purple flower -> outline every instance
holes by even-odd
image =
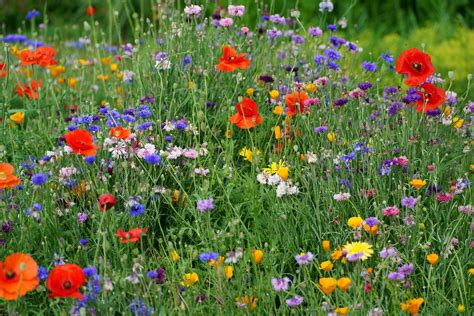
[[[91,267],[86,267],[82,269],[86,277],[88,277],[95,276],[97,273],[97,271],[95,267],[93,266],[89,266]]]
[[[407,264],[405,264],[399,267],[398,272],[404,274],[405,276],[410,275],[412,274],[414,269],[414,265],[411,263]]]
[[[320,126],[315,128],[314,127],[314,131],[317,133],[323,133],[327,131],[328,129],[328,127],[326,126]]]
[[[34,185],[41,185],[48,179],[48,175],[43,173],[37,173],[39,174],[35,174],[31,179]]]
[[[301,253],[300,255],[296,255],[295,258],[295,259],[299,265],[306,265],[310,264],[310,262],[314,259],[314,255],[310,252],[306,252],[308,253]]]
[[[166,276],[165,277],[165,272],[164,268],[161,267],[156,270],[149,271],[147,274],[147,277],[155,280],[157,284],[164,284]]]
[[[304,299],[305,298],[298,296],[296,296],[292,298],[286,300],[286,304],[290,307],[295,307],[303,303]]]
[[[292,35],[292,41],[296,44],[301,44],[305,42],[304,38],[300,36],[296,35]]]
[[[205,262],[209,262],[211,260],[217,260],[219,256],[219,254],[215,252],[208,252],[206,253],[201,253],[199,257],[201,261]]]
[[[328,30],[332,32],[336,31],[337,27],[335,24],[331,24],[329,25],[328,26]]]
[[[330,60],[335,61],[339,60],[341,57],[340,53],[336,50],[329,48],[325,50],[324,53]]]
[[[197,209],[201,212],[206,212],[210,210],[214,209],[214,202],[213,198],[209,198],[207,199],[199,200],[197,203]]]
[[[148,155],[144,157],[145,161],[150,164],[157,165],[159,165],[161,161],[161,156],[155,153]]]
[[[379,253],[380,257],[384,258],[391,257],[396,257],[399,255],[394,247],[383,248]]]
[[[392,281],[400,281],[405,279],[405,275],[401,273],[397,272],[390,272],[388,275],[388,279]]]
[[[282,36],[282,32],[279,30],[275,28],[273,28],[268,30],[267,31],[267,35],[269,39],[274,39]]]
[[[342,106],[346,104],[347,102],[348,104],[348,99],[346,98],[340,98],[342,99],[338,99],[334,101],[334,106]]]
[[[88,218],[88,217],[87,213],[81,212],[77,214],[78,219],[79,223],[84,223]]]
[[[383,209],[382,212],[384,216],[392,217],[397,216],[400,212],[400,210],[395,206],[390,206]]]
[[[375,62],[371,63],[371,62],[364,61],[362,64],[362,68],[363,68],[368,72],[374,72],[374,73],[378,71],[378,68]]]
[[[401,199],[401,205],[406,207],[410,209],[413,209],[417,203],[418,201],[418,199],[411,196],[407,197],[405,197]]]
[[[368,82],[361,82],[363,83],[359,83],[358,86],[360,89],[365,91],[366,90],[372,87],[372,83]]]
[[[287,277],[283,278],[272,278],[271,282],[274,290],[278,292],[281,291],[286,291],[288,288],[290,281],[291,280]]]
[[[323,35],[323,30],[322,32],[321,28],[317,27],[311,27],[308,29],[308,33],[312,36],[314,36],[319,37]]]
[[[366,224],[370,227],[372,227],[380,224],[380,221],[375,217],[369,217],[365,219],[365,224]]]
[[[364,254],[362,253],[364,252],[357,252],[359,253],[351,254],[347,255],[346,257],[348,261],[352,262],[357,261],[361,258],[362,258]]]

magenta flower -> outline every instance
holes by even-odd
[[[400,212],[400,210],[395,206],[391,206],[383,209],[382,212],[384,216],[392,217],[397,216]]]
[[[436,195],[436,199],[440,202],[446,203],[452,200],[453,197],[452,194],[448,193],[441,193]]]
[[[273,289],[278,292],[281,291],[286,291],[288,288],[290,282],[291,282],[289,278],[285,277],[286,278],[272,278],[271,282],[272,282]]]
[[[290,307],[295,307],[303,303],[304,299],[305,298],[298,296],[296,296],[292,298],[286,300],[286,304]]]

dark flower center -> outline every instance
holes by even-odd
[[[71,288],[72,288],[72,283],[68,280],[63,283],[63,288],[67,290]]]
[[[16,274],[14,271],[7,271],[5,275],[7,280],[11,280],[11,279],[15,278]]]
[[[229,61],[233,61],[235,58],[236,57],[232,56],[228,58]]]
[[[420,63],[414,63],[412,64],[413,68],[414,68],[419,72],[421,72],[422,64]]]

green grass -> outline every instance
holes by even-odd
[[[421,315],[455,315],[459,304],[466,306],[466,314],[472,313],[472,241],[471,215],[457,211],[459,206],[472,204],[472,194],[469,186],[447,203],[437,201],[435,195],[427,196],[428,185],[417,191],[409,183],[414,176],[439,186],[442,192],[451,192],[452,181],[462,178],[472,181],[471,116],[466,110],[470,94],[465,78],[469,72],[469,53],[461,43],[472,36],[472,30],[452,33],[456,44],[443,40],[441,46],[461,65],[453,83],[446,75],[453,61],[431,47],[437,36],[432,31],[420,29],[436,68],[445,57],[447,66],[440,73],[445,82],[437,86],[447,90],[450,86],[458,95],[457,102],[449,106],[453,116],[465,119],[462,129],[441,123],[441,117],[428,117],[408,106],[392,118],[386,111],[391,102],[384,99],[384,86],[403,86],[395,98],[400,99],[406,91],[402,76],[395,73],[378,57],[389,48],[395,56],[405,48],[422,46],[418,36],[397,38],[397,44],[375,31],[353,34],[351,28],[335,33],[352,41],[359,39],[364,51],[355,55],[343,54],[340,73],[323,66],[318,76],[328,76],[329,82],[308,95],[322,101],[290,120],[274,114],[268,91],[286,85],[293,91],[296,85],[293,73],[286,71],[284,65],[299,66],[299,79],[305,84],[312,82],[300,61],[306,62],[309,69],[317,69],[312,57],[325,51],[316,46],[329,43],[325,24],[335,16],[321,16],[310,25],[320,25],[326,34],[321,38],[310,38],[300,26],[294,30],[306,39],[297,49],[286,37],[270,43],[266,36],[249,38],[237,35],[237,31],[208,26],[195,32],[196,21],[186,22],[180,12],[170,11],[151,24],[124,8],[112,24],[80,16],[74,23],[78,28],[61,28],[51,23],[36,36],[57,50],[57,60],[66,70],[56,78],[38,66],[20,67],[11,44],[1,44],[0,52],[8,67],[8,75],[1,80],[0,161],[13,164],[24,188],[8,190],[0,201],[2,221],[11,223],[11,232],[1,232],[0,261],[13,252],[29,253],[38,264],[52,270],[56,253],[66,262],[97,267],[102,289],[91,306],[99,315],[130,314],[129,301],[139,297],[158,314],[328,314],[320,308],[327,302],[330,312],[339,307],[349,307],[349,315],[366,315],[371,308],[381,307],[386,315],[401,314],[400,304],[412,298],[424,297]],[[138,106],[141,98],[152,94],[156,100],[150,105],[151,117],[124,124],[136,133],[137,145],[154,144],[158,152],[167,150],[166,136],[173,136],[172,145],[190,149],[206,144],[207,154],[194,159],[167,159],[163,153],[161,166],[151,165],[134,153],[128,158],[115,158],[103,143],[110,133],[107,118],[99,113],[101,103],[120,111]],[[38,161],[49,151],[63,152],[64,144],[57,144],[72,123],[65,119],[88,114],[99,115],[94,143],[100,146],[95,163],[87,164],[80,155],[66,154],[41,165]],[[357,233],[347,225],[349,217],[376,217],[382,222],[375,237],[361,230],[359,239],[373,245],[374,253],[367,261],[341,263],[337,260],[329,273],[318,268],[321,262],[331,259],[331,252],[356,239]],[[65,315],[76,302],[72,299],[48,299],[44,280],[37,289],[16,301],[0,301],[1,313]],[[274,187],[258,183],[257,175],[272,162],[281,160],[289,167],[289,181],[300,189],[297,195],[278,198]],[[252,99],[257,102],[264,123],[249,130],[241,130],[227,121],[236,111],[235,104],[247,95],[247,88],[254,88]],[[251,56],[251,68],[229,74],[214,71],[223,45],[228,43]],[[119,19],[128,21],[135,41],[123,36],[121,44],[143,40],[131,57],[114,60],[114,54],[96,48],[96,44],[119,44]],[[213,250],[223,256],[241,246],[244,256],[237,262],[216,269],[199,260],[199,254]],[[43,82],[38,101],[18,97],[14,92],[16,84],[29,82],[25,69],[33,69],[32,78]],[[350,277],[352,288],[325,296],[318,287],[320,277]],[[373,103],[351,98],[344,107],[333,107],[333,102],[367,80],[374,84],[366,93]],[[115,235],[119,228],[126,230],[136,227],[149,228],[137,243],[122,244]],[[411,283],[388,281],[387,275],[405,263],[414,263],[414,273],[406,278]],[[347,170],[339,158],[352,152],[357,142],[363,142],[372,152],[354,159]],[[389,175],[378,174],[382,161],[404,155],[410,160],[406,168],[393,166]],[[165,131],[160,124],[183,117],[197,131]],[[98,208],[98,196],[109,191],[118,199],[114,209],[101,213]],[[67,188],[59,177],[61,168],[76,167],[76,189]],[[131,217],[126,203],[131,196],[140,196],[146,213]],[[294,279],[287,292],[274,292],[270,279],[284,276]],[[156,52],[167,52],[171,69],[156,71],[153,57]],[[160,286],[145,276],[147,272],[161,267],[166,270],[166,282]],[[236,307],[235,299],[247,295],[258,299],[255,310]],[[213,197],[216,208],[204,214],[197,210],[197,200]],[[180,292],[182,276],[196,271],[200,281]],[[67,47],[66,42],[86,35],[92,42],[81,50]],[[310,251],[315,255],[311,265],[299,267],[293,256]],[[251,163],[238,154],[243,147],[260,149],[261,153]],[[41,223],[25,214],[34,203],[42,204]],[[289,138],[275,140],[273,129],[277,125],[290,128]],[[284,301],[298,294],[305,302],[292,312]],[[374,74],[363,71],[361,64],[364,60],[376,61],[380,71]],[[30,176],[39,173],[51,173],[45,184],[34,187]],[[380,258],[379,251],[391,245],[398,250],[398,258]],[[408,196],[420,197],[413,211],[401,205],[401,198]],[[383,207],[398,205],[401,215],[391,218],[382,216]],[[14,124],[8,117],[21,109],[26,114],[22,125]],[[116,76],[128,70],[136,74],[132,83],[125,83]],[[37,158],[33,170],[19,167],[31,154]],[[430,266],[425,257],[433,251],[441,256],[438,265]],[[252,251],[259,248],[265,252],[261,264],[252,261]],[[100,61],[106,56],[119,66],[116,73]],[[332,195],[350,191],[350,200],[337,202]],[[232,264],[235,273],[229,281],[221,268]],[[154,128],[139,132],[138,124],[150,120]],[[263,85],[258,76],[271,75],[276,82]],[[451,254],[442,257],[454,237],[458,242]],[[139,274],[136,285],[126,280],[133,270]],[[207,176],[194,175],[194,168],[210,169]],[[369,199],[359,192],[373,188],[377,194]],[[416,224],[408,227],[402,219],[411,214]],[[178,190],[183,202],[172,203],[173,191]],[[330,253],[322,250],[321,241],[331,241]],[[182,67],[183,56],[192,55],[192,64]],[[370,281],[363,280],[361,273],[371,267]],[[88,213],[88,220],[79,224],[78,213]],[[104,280],[111,280],[114,289],[104,291]],[[328,125],[328,131],[316,134],[313,128]],[[176,249],[181,259],[174,263],[170,253]],[[341,178],[351,181],[352,190],[341,185]],[[307,163],[311,152],[317,156],[316,163]],[[364,293],[364,283],[371,282],[372,291]],[[207,296],[204,302],[195,302],[198,293]],[[380,40],[368,48],[371,35]],[[94,61],[93,65],[82,65],[78,59]],[[330,142],[326,136],[335,132],[336,142]],[[28,24],[23,34],[34,37]],[[81,238],[89,240],[86,247],[78,245]],[[110,75],[107,81],[98,80],[97,75]],[[72,78],[77,80],[74,88],[66,83]],[[77,113],[69,112],[72,105],[77,105]],[[113,7],[107,7],[106,15],[113,14]],[[215,107],[205,106],[209,100],[215,102]],[[278,57],[280,51],[286,52],[286,58]],[[244,24],[236,19],[238,29]]]

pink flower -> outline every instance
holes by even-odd
[[[427,170],[431,172],[434,171],[434,167],[435,168],[433,164],[427,166]]]
[[[395,158],[394,161],[397,166],[404,167],[409,163],[409,159],[405,156],[402,156]]]
[[[237,17],[241,17],[245,12],[245,6],[241,5],[229,5],[228,7],[228,11],[229,15]]]
[[[391,206],[384,208],[382,211],[384,216],[388,216],[392,217],[397,216],[400,212],[400,210],[395,206]]]
[[[249,32],[249,28],[245,26],[241,28],[241,32],[245,34],[247,34]]]
[[[228,27],[232,25],[233,25],[233,19],[231,18],[224,18],[220,20],[219,21],[219,25],[223,27]]]
[[[444,203],[451,201],[453,197],[452,198],[452,194],[448,193],[441,193],[436,195],[436,199],[441,202],[445,202]]]

